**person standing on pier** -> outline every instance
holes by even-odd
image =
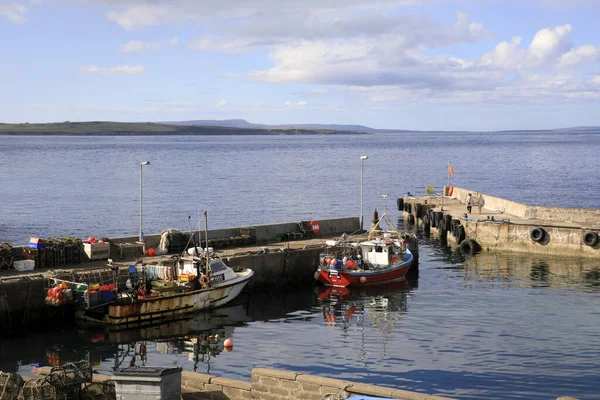
[[[468,193],[468,195],[466,199],[466,203],[468,214],[470,214],[474,201],[472,196],[471,193]]]
[[[481,211],[485,204],[484,196],[480,195],[478,201],[478,206],[479,214],[481,214]]]

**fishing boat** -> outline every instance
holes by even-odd
[[[400,281],[404,279],[414,261],[414,255],[408,247],[407,243],[410,242],[416,245],[416,236],[405,233],[400,233],[387,215],[387,210],[384,202],[384,211],[381,218],[374,215],[373,225],[368,233],[367,240],[359,241],[350,241],[346,234],[339,240],[327,241],[328,250],[320,255],[320,263],[314,278],[326,285],[339,287],[376,285]],[[388,225],[388,229],[383,229],[382,225],[383,221]],[[388,195],[380,195],[384,200]]]
[[[182,255],[171,257],[172,262],[154,262],[131,265],[124,267],[112,264],[107,266],[113,277],[102,281],[88,279],[76,282],[54,279],[54,288],[49,290],[49,298],[52,291],[61,298],[61,302],[76,305],[76,317],[89,323],[116,325],[120,327],[143,327],[178,318],[198,311],[221,307],[236,298],[255,273],[250,269],[235,271],[231,268],[207,245],[203,248],[195,242],[193,247],[188,248]],[[108,274],[105,271],[96,275],[105,278]],[[55,300],[47,298],[53,304]]]

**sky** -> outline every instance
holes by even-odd
[[[277,124],[312,123],[331,124],[359,124],[377,128],[429,130],[479,130],[540,129],[600,125],[600,0],[163,0],[0,0],[0,121],[6,123],[108,120],[117,121],[171,121],[242,118],[254,123]]]

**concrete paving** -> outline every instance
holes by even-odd
[[[545,219],[526,218],[508,213],[508,212],[491,209],[484,206],[480,214],[478,206],[472,206],[472,211],[468,215],[466,203],[458,199],[449,197],[409,197],[411,198],[403,198],[413,204],[418,203],[425,205],[426,208],[434,208],[435,211],[442,211],[456,219],[463,219],[466,213],[469,219],[474,222],[499,222],[504,221],[512,224],[538,226],[546,226],[576,228],[584,229],[589,228],[591,224],[586,224],[568,221],[553,221]],[[493,216],[494,221],[490,221]]]

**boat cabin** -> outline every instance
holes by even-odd
[[[235,278],[237,274],[220,259],[216,258],[209,261],[209,266],[211,278],[211,282],[221,282],[226,280]],[[178,274],[183,275],[190,274],[198,276],[198,272],[204,273],[206,263],[205,259],[198,257],[185,257],[180,260],[178,267]]]
[[[397,246],[395,242],[391,240],[373,240],[360,243],[361,248],[364,261],[375,266],[389,266],[403,259],[403,250],[401,246]]]

